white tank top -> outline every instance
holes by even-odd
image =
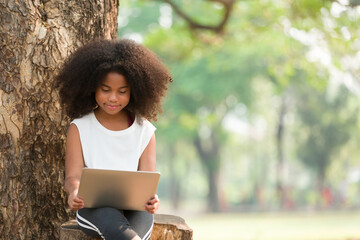
[[[119,131],[113,131],[106,128],[96,119],[95,114],[92,112],[82,117],[74,120],[70,123],[76,125],[79,131],[85,167],[91,168],[117,170],[137,171],[138,167],[139,159],[150,140],[153,134],[156,129],[148,120],[144,119],[141,125],[137,123],[136,119],[129,128]]]

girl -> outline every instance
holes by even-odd
[[[77,195],[78,191],[82,167],[99,168],[99,169],[155,171],[156,160],[154,127],[148,120],[156,120],[158,115],[161,111],[161,100],[167,90],[167,86],[171,79],[169,71],[150,50],[130,40],[97,40],[80,48],[68,58],[57,77],[56,81],[62,103],[68,116],[73,119],[68,130],[66,147],[65,174],[65,189],[68,194],[68,204],[72,210],[76,210],[77,221],[81,230],[93,237],[101,237],[106,240],[117,239],[150,239],[153,223],[153,215],[159,207],[159,200],[156,194],[144,205],[144,211],[121,210],[108,207],[104,208],[84,208],[84,201]]]

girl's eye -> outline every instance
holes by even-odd
[[[109,89],[100,89],[104,92],[109,92]]]
[[[120,94],[124,94],[128,91],[124,90],[126,91],[119,91]]]

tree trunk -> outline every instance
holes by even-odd
[[[201,160],[202,164],[206,170],[207,175],[208,179],[208,188],[207,205],[208,211],[213,212],[220,212],[219,190],[219,186],[218,181],[219,183],[220,160],[219,145],[214,132],[216,130],[212,129],[211,135],[209,139],[200,139],[199,135],[195,139],[194,143]]]
[[[286,113],[286,98],[285,94],[282,96],[280,109],[278,115],[278,121],[276,139],[277,153],[277,157],[276,180],[276,190],[280,208],[284,208],[286,199],[286,193],[285,189],[283,175],[284,177],[284,156],[283,149],[284,127],[284,120]]]
[[[220,171],[216,170],[208,169],[208,184],[209,188],[208,197],[208,211],[213,212],[220,212],[221,208],[220,210],[219,191],[219,176],[218,172]]]
[[[316,208],[319,209],[326,207],[327,197],[328,197],[327,194],[323,194],[326,193],[323,191],[327,190],[325,187],[325,181],[326,177],[325,170],[324,170],[320,168],[317,172],[317,178],[316,187],[318,194],[318,198],[316,204]]]
[[[68,120],[60,109],[57,92],[53,90],[53,78],[64,59],[77,47],[92,39],[101,37],[115,38],[117,34],[117,12],[118,0],[81,1],[73,0],[64,1],[50,0],[0,0],[0,41],[1,47],[0,60],[0,201],[1,205],[0,222],[0,239],[59,239],[59,224],[69,219],[69,212],[66,208],[66,196],[63,190],[64,166],[64,151],[65,135],[68,124]]]
[[[170,150],[169,166],[170,178],[170,186],[169,190],[170,194],[170,197],[173,209],[177,210],[178,209],[180,204],[181,192],[180,190],[181,186],[180,182],[180,178],[178,175],[176,167],[174,165],[176,153],[175,146],[175,144],[171,144],[169,148]]]

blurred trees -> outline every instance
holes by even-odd
[[[301,123],[301,130],[298,147],[298,155],[304,164],[316,174],[316,182],[315,186],[321,194],[327,186],[327,173],[332,161],[338,159],[340,150],[349,140],[358,122],[358,116],[359,106],[351,106],[350,95],[348,88],[341,87],[335,96],[330,96],[325,92],[320,92],[306,87],[300,90],[297,107]]]
[[[353,64],[360,61],[359,24],[359,2],[307,0],[295,1],[206,1],[166,0],[161,1],[133,1],[123,5],[123,9],[128,15],[120,19],[119,35],[140,40],[160,55],[171,69],[174,77],[164,108],[164,113],[158,124],[158,134],[159,146],[167,146],[160,153],[162,157],[169,159],[171,188],[174,203],[184,193],[188,183],[186,174],[191,174],[197,163],[193,160],[198,158],[207,179],[208,211],[218,211],[224,209],[227,196],[235,196],[220,188],[224,180],[227,176],[242,186],[227,188],[237,192],[238,200],[242,189],[248,188],[241,179],[241,174],[251,177],[252,191],[257,203],[278,195],[274,205],[286,207],[294,194],[287,189],[303,181],[290,174],[299,170],[316,174],[321,182],[327,181],[326,176],[336,155],[352,136],[350,132],[357,128],[359,114],[345,102],[351,102],[359,96],[359,64]],[[249,162],[248,170],[229,168],[240,173],[221,173],[227,168],[224,164],[238,166],[237,162]],[[326,142],[330,135],[333,139],[320,148],[313,141]],[[344,112],[346,116],[340,118],[335,111]],[[313,128],[320,129],[316,135]],[[337,96],[330,101],[328,96]],[[333,135],[340,129],[341,134]],[[341,95],[348,96],[341,100]]]

